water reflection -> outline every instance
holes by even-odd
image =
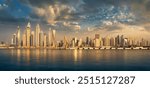
[[[26,57],[27,63],[29,66],[30,62],[30,49],[27,49],[26,52]]]
[[[45,69],[60,69],[73,68],[77,69],[81,68],[92,69],[116,69],[120,67],[123,67],[124,70],[126,66],[131,68],[133,66],[149,66],[150,68],[150,61],[149,59],[150,55],[150,51],[130,50],[57,50],[39,49],[14,49],[10,50],[6,50],[5,52],[2,53],[8,53],[2,55],[8,55],[9,62],[8,60],[7,63],[8,63],[19,66],[24,66],[30,68],[34,68],[38,69],[43,67]],[[2,59],[1,54],[0,57],[0,59]],[[79,68],[77,67],[80,66]],[[2,52],[1,50],[0,52]],[[10,58],[12,59],[9,59]]]
[[[43,59],[43,63],[46,63],[47,61],[46,57],[47,58],[48,57],[47,54],[47,52],[48,54],[47,49],[45,49],[41,52],[43,52],[43,56],[42,54],[43,58],[40,59]]]
[[[21,50],[19,49],[17,49],[17,60],[18,64],[20,64],[21,52]]]
[[[40,61],[40,50],[38,49],[36,49],[36,55],[35,53],[36,57],[37,58],[35,58],[38,64]]]
[[[78,58],[78,53],[76,52],[78,52],[76,48],[73,52],[74,58],[75,63],[76,62]]]
[[[82,60],[82,50],[79,50],[78,53],[79,55],[78,56],[79,58],[77,59]]]
[[[11,53],[12,58],[14,55],[14,50],[12,48]]]

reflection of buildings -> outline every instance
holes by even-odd
[[[54,30],[50,28],[48,32],[49,33],[44,33],[41,29],[39,24],[36,25],[35,32],[33,31],[31,31],[31,25],[32,24],[28,23],[26,28],[23,33],[21,37],[20,33],[20,27],[18,26],[17,32],[13,34],[11,41],[11,45],[15,46],[13,47],[31,48],[50,48],[87,48],[94,47],[98,48],[109,47],[142,47],[150,47],[150,41],[148,41],[144,39],[138,39],[138,40],[131,38],[126,37],[123,35],[118,35],[114,37],[110,36],[112,37],[107,36],[105,37],[101,37],[100,34],[95,34],[94,38],[88,37],[86,37],[84,41],[82,38],[78,38],[76,37],[70,38],[71,39],[69,42],[69,38],[66,36],[61,40],[59,41],[56,40],[56,30]]]
[[[77,61],[78,57],[78,52],[75,48],[73,55],[74,57],[74,61]]]
[[[38,49],[36,49],[36,54],[35,52],[36,56],[37,62],[39,62],[40,56],[40,50]]]
[[[26,59],[28,64],[30,64],[30,49],[27,49],[26,52]]]
[[[21,55],[21,50],[19,49],[17,49],[17,62],[20,63]]]

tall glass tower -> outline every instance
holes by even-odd
[[[41,25],[37,24],[36,29],[36,42],[35,40],[36,44],[36,47],[39,47],[40,45],[40,26]]]
[[[56,30],[53,30],[51,31],[52,33],[51,39],[52,43],[52,47],[56,47],[56,38],[55,40],[56,36]]]
[[[30,48],[30,40],[31,30],[31,26],[29,22],[26,29],[26,35],[27,39],[26,37],[27,41],[27,48]]]
[[[17,30],[18,28],[17,33],[16,43],[18,47],[21,47],[21,43],[20,34],[20,27],[18,26]]]

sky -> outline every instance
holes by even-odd
[[[47,32],[49,28],[54,29],[57,31],[56,37],[57,35],[58,39],[60,39],[65,35],[69,37],[69,38],[77,36],[79,38],[85,37],[88,36],[94,37],[94,34],[99,34],[104,37],[109,36],[124,35],[127,37],[130,37],[136,39],[144,38],[149,39],[150,33],[150,0],[0,0],[0,41],[10,41],[12,34],[16,32],[17,28],[17,26],[20,26],[22,32],[24,31],[26,26],[29,21],[30,21],[32,30],[36,30],[35,29],[36,24],[40,24],[41,28],[44,32]]]

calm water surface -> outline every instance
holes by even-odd
[[[10,49],[6,50],[0,50],[0,70],[3,71],[54,71],[52,70],[59,71],[144,71],[150,71],[150,50],[53,50],[41,49],[43,50],[35,49],[30,49],[32,50],[26,49],[22,49],[24,50],[18,49]]]

